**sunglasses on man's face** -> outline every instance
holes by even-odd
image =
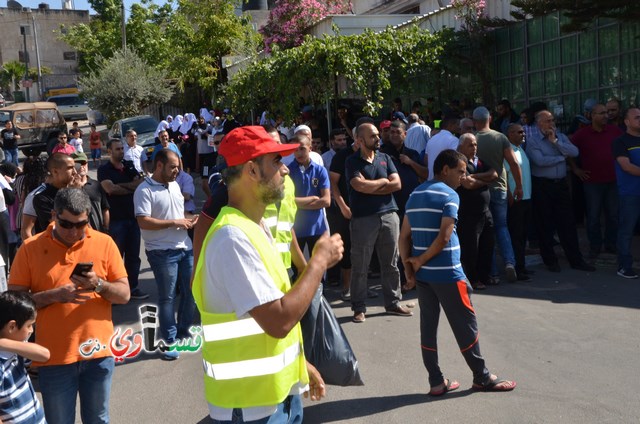
[[[72,222],[58,217],[57,219],[58,223],[62,228],[66,229],[70,229],[74,228],[78,229],[82,229],[88,225],[90,221],[86,220],[78,222]]]

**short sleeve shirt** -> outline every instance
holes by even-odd
[[[114,281],[127,276],[122,257],[115,243],[110,236],[98,232],[90,228],[86,229],[85,237],[69,247],[52,237],[53,223],[43,232],[27,240],[17,252],[11,271],[9,284],[25,287],[33,293],[37,293],[56,288],[69,284],[72,271],[78,262],[92,262],[94,271],[98,277],[108,281]],[[69,364],[84,360],[112,356],[109,349],[101,350],[88,357],[80,353],[80,345],[91,339],[98,339],[101,345],[109,345],[109,338],[113,335],[112,304],[96,293],[87,293],[88,300],[83,304],[65,303],[54,303],[39,310],[36,320],[36,342],[50,350],[50,359],[44,365],[56,365]]]
[[[393,174],[398,174],[397,170],[391,158],[386,154],[379,151],[375,153],[373,161],[371,163],[366,160],[358,153],[349,157],[346,162],[346,179],[349,189],[349,202],[353,217],[361,217],[385,213],[399,210],[391,193],[382,195],[367,194],[359,192],[351,186],[350,181],[357,176],[362,176],[364,179],[373,181],[383,178],[388,178]]]
[[[173,181],[166,186],[154,180],[149,176],[137,188],[134,194],[134,208],[136,217],[147,216],[163,220],[184,219],[184,199],[177,183]],[[145,250],[156,250],[175,249],[192,250],[192,244],[186,230],[173,228],[155,230],[141,229],[141,235],[145,243]]]
[[[627,157],[633,165],[640,166],[640,137],[636,137],[626,132],[625,134],[613,141],[613,155],[616,160],[614,165],[617,179],[618,191],[620,195],[640,196],[640,177],[629,174],[623,170],[617,161],[617,157]]]
[[[131,162],[125,161],[122,169],[115,168],[111,162],[107,162],[98,169],[97,175],[100,182],[110,180],[113,184],[128,183],[133,181],[138,175],[137,171]],[[110,220],[119,220],[134,219],[133,193],[122,195],[106,195],[110,205]]]
[[[505,149],[512,149],[507,137],[503,134],[494,130],[477,132],[476,137],[478,146],[477,157],[498,173],[498,179],[490,183],[488,187],[501,191],[507,191],[507,180],[506,171],[503,166]]]
[[[435,180],[431,180],[419,185],[411,195],[407,204],[406,213],[411,226],[412,248],[412,256],[418,256],[427,250],[439,234],[442,219],[446,217],[453,218],[457,223],[459,203],[459,196],[455,191],[442,182]],[[443,250],[420,268],[416,274],[417,281],[433,283],[454,283],[466,279],[460,260],[460,245],[455,228],[449,241]]]
[[[290,172],[289,174],[294,184],[296,197],[321,196],[321,190],[330,188],[328,173],[324,167],[311,162],[307,168],[300,164],[295,160],[289,167]],[[295,221],[294,228],[297,237],[305,237],[321,235],[327,230],[327,224],[324,216],[323,209],[304,209],[298,208]]]

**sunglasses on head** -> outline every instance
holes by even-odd
[[[85,227],[89,224],[89,221],[87,220],[82,221],[78,222],[72,222],[58,217],[57,219],[58,223],[62,228],[67,229],[73,229],[71,228],[81,229]]]

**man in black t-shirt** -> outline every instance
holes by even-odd
[[[133,195],[136,188],[143,180],[134,166],[133,162],[124,160],[124,150],[122,142],[117,139],[112,139],[107,144],[107,148],[110,155],[110,161],[98,168],[98,180],[106,193],[111,209],[109,233],[114,240],[120,252],[124,257],[124,262],[127,272],[132,299],[145,299],[150,296],[138,288],[141,262],[140,257],[140,229],[134,214]]]
[[[388,155],[380,152],[380,136],[377,128],[372,123],[364,123],[357,126],[356,137],[360,145],[359,152],[349,157],[346,162],[346,180],[349,185],[349,199],[352,216],[350,227],[351,231],[351,258],[352,266],[351,299],[354,322],[361,323],[365,321],[367,288],[367,278],[369,263],[375,246],[380,265],[381,279],[385,301],[385,308],[388,314],[403,316],[411,316],[412,312],[400,304],[401,295],[399,270],[397,266],[398,252],[398,241],[400,226],[396,203],[392,193],[401,189],[401,182],[395,166]]]
[[[11,120],[9,120],[5,123],[5,127],[0,133],[0,142],[2,145],[2,149],[4,153],[6,162],[12,163],[17,166],[19,165],[18,160],[18,153],[17,140],[20,139],[20,135],[16,131]]]
[[[492,218],[489,208],[490,198],[488,183],[498,178],[497,172],[477,158],[477,142],[475,136],[469,132],[461,136],[458,149],[467,159],[467,176],[463,181],[461,186],[456,190],[460,198],[460,205],[458,213],[457,232],[460,241],[461,261],[464,271],[474,289],[479,290],[485,289],[490,280],[492,257],[495,243]]]
[[[77,175],[75,167],[74,161],[69,155],[62,153],[53,153],[47,160],[47,169],[50,175],[50,181],[45,184],[45,189],[34,196],[33,204],[36,214],[36,222],[34,228],[36,234],[45,230],[52,219],[52,214],[55,197],[59,189],[67,187]]]
[[[74,180],[71,186],[81,188],[89,197],[91,205],[91,212],[88,217],[91,226],[94,230],[102,232],[108,232],[110,221],[109,204],[107,200],[106,194],[101,187],[99,182],[91,178],[88,174],[88,158],[84,152],[75,152],[70,155],[74,160],[76,167],[77,176]]]

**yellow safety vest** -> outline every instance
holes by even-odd
[[[264,217],[265,224],[269,229],[276,242],[276,247],[286,268],[291,268],[291,254],[290,250],[292,238],[291,231],[294,225],[297,210],[297,206],[295,202],[295,186],[291,178],[287,174],[284,181],[284,187],[285,197],[280,203],[279,209],[275,204],[268,205],[265,210]]]
[[[212,313],[205,310],[203,300],[203,292],[206,261],[205,255],[201,255],[197,264],[192,289],[195,302],[200,312],[202,322],[204,342],[202,350],[204,368],[205,396],[209,403],[224,408],[240,408],[275,405],[281,403],[289,394],[296,382],[305,385],[309,382],[304,354],[300,324],[296,325],[284,339],[273,338],[266,333],[252,317],[238,319],[235,313]],[[208,232],[203,244],[205,246],[218,229],[227,225],[232,225],[243,231],[258,252],[268,272],[277,288],[286,293],[291,287],[287,273],[277,252],[264,234],[264,230],[237,209],[226,206],[222,210]]]

